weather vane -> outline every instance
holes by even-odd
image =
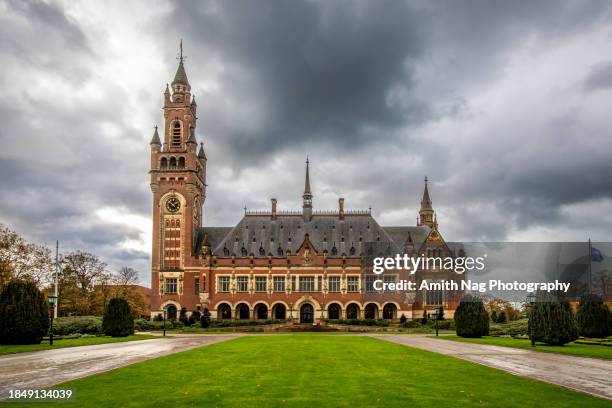
[[[183,56],[183,51],[182,38],[180,41],[180,51],[178,56],[177,57],[177,61],[178,59],[181,63],[188,58],[186,57],[188,56]]]

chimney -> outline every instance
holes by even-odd
[[[339,198],[339,218],[340,220],[344,220],[344,198],[340,197],[342,198]]]
[[[272,220],[276,220],[277,218],[277,200],[276,198],[272,198],[271,201],[271,218]]]

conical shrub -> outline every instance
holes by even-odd
[[[539,292],[536,296],[536,301],[532,308],[529,318],[529,332],[531,337],[536,341],[543,342],[552,345],[563,345],[578,338],[578,331],[575,318],[572,311],[569,303],[561,293],[549,292]]]
[[[134,322],[131,309],[128,303],[124,298],[117,297],[110,300],[105,310],[103,318],[103,330],[106,335],[114,337],[125,337],[134,333]]]
[[[13,280],[4,285],[0,293],[0,344],[36,344],[40,343],[49,330],[49,309],[45,297],[36,286],[35,283],[16,280]]]
[[[468,294],[467,294],[462,297],[459,305],[455,311],[454,317],[456,325],[456,332],[458,336],[472,338],[478,338],[489,334],[489,316],[484,307],[482,300],[478,297]]]
[[[609,310],[607,306],[603,301],[602,298],[596,295],[584,295],[581,299],[577,312],[576,317],[579,335],[586,337],[597,337],[601,338],[609,336],[611,331],[609,324]]]

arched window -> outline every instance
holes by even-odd
[[[171,143],[172,147],[179,148],[181,147],[181,132],[181,124],[179,121],[175,121],[173,125],[172,132],[172,139]]]
[[[337,255],[338,252],[336,247],[334,246],[333,245],[331,252],[331,253],[333,256]]]
[[[167,157],[166,159],[165,157],[161,159],[160,164],[160,168],[162,169],[166,169],[168,166],[168,162]]]
[[[279,246],[277,249],[277,255],[279,256],[283,256],[284,252],[283,254],[283,249]]]
[[[175,157],[171,157],[169,162],[169,166],[171,169],[175,169],[177,166],[177,161]]]
[[[180,169],[184,169],[185,167],[185,159],[184,157],[180,157],[178,160],[178,168]]]

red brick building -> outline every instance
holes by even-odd
[[[403,314],[408,318],[419,318],[428,311],[443,306],[447,315],[452,316],[458,295],[442,291],[378,292],[373,289],[374,279],[390,282],[402,279],[418,281],[425,277],[429,280],[460,279],[453,271],[429,270],[412,275],[403,271],[372,275],[367,261],[376,256],[394,256],[398,253],[456,256],[440,235],[426,180],[417,225],[383,227],[373,218],[370,210],[345,210],[343,198],[339,198],[338,209],[331,211],[314,211],[308,164],[306,160],[302,211],[278,211],[276,199],[272,199],[270,211],[245,212],[239,223],[232,227],[203,226],[202,206],[206,197],[206,157],[203,144],[198,145],[196,138],[196,105],[181,57],[171,88],[165,87],[163,108],[164,112],[163,142],[156,127],[151,143],[150,183],[153,196],[153,229],[151,314],[155,315],[166,309],[171,317],[184,306],[190,311],[207,308],[215,319],[290,319],[304,323],[318,322],[322,319],[355,318],[374,318],[397,319]]]

